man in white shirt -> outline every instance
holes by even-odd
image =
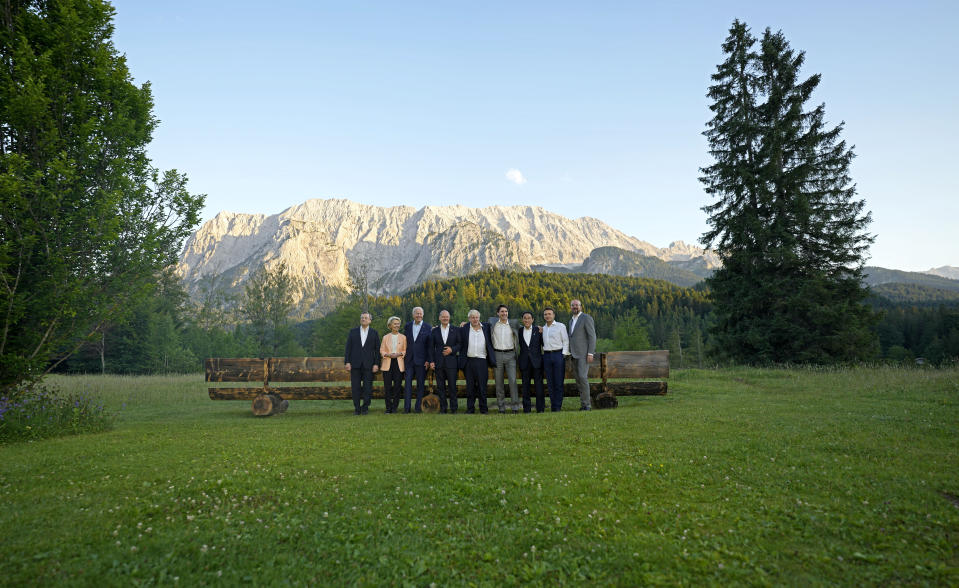
[[[520,406],[516,376],[516,361],[518,348],[517,339],[517,324],[515,320],[510,321],[508,317],[508,309],[506,305],[500,304],[497,308],[497,319],[490,319],[490,325],[495,355],[495,366],[494,375],[498,409],[500,414],[505,414],[507,410],[504,397],[504,369],[508,379],[510,390],[510,408],[513,414],[518,414]]]
[[[467,397],[467,414],[473,414],[476,400],[479,400],[480,413],[485,415],[488,411],[487,398],[488,368],[493,365],[495,352],[493,348],[489,325],[481,323],[479,310],[469,310],[469,323],[461,328],[461,356],[464,362],[463,367],[466,379]]]
[[[564,396],[565,362],[565,357],[569,355],[569,340],[566,326],[555,321],[555,310],[551,307],[546,307],[543,314],[545,322],[542,333],[543,339],[543,368],[547,381],[547,387],[549,391],[551,411],[556,412],[561,410]]]

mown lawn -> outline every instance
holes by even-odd
[[[201,377],[63,377],[56,380],[63,388],[96,391],[121,415],[113,432],[0,446],[0,538],[0,583],[8,585],[234,585],[238,584],[407,585],[604,584],[889,585],[959,585],[959,370],[866,369],[838,370],[744,370],[674,371],[668,397],[622,398],[618,410],[517,415],[383,415],[380,400],[369,417],[353,417],[351,403],[340,401],[293,402],[288,413],[266,419],[253,418],[248,403],[209,401]]]

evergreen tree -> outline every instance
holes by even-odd
[[[728,57],[717,69],[708,93],[714,114],[705,131],[715,163],[703,169],[701,180],[715,201],[705,207],[711,227],[700,240],[707,247],[714,246],[724,265],[707,281],[712,291],[715,315],[715,349],[733,360],[753,363],[789,361],[823,363],[868,357],[875,351],[871,312],[863,303],[868,292],[862,284],[862,268],[872,237],[864,232],[871,219],[863,200],[858,200],[848,171],[854,153],[840,137],[843,125],[827,128],[823,104],[806,111],[805,105],[820,82],[819,74],[801,80],[804,52],[794,53],[782,33],[766,30],[756,53],[756,41],[744,23],[734,21],[722,50]]]
[[[678,328],[674,328],[670,334],[667,347],[670,353],[670,363],[671,367],[681,368],[684,367],[684,362],[682,344],[680,333]]]
[[[278,356],[282,350],[288,353],[290,348],[295,348],[295,335],[290,326],[290,316],[294,308],[293,291],[294,279],[289,273],[285,264],[281,262],[272,268],[261,267],[245,284],[241,310],[241,314],[249,321],[260,357]]]

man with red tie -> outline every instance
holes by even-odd
[[[415,413],[420,413],[424,389],[426,371],[432,360],[432,354],[430,343],[431,325],[423,320],[424,312],[422,307],[415,307],[412,312],[413,320],[406,324],[404,332],[407,342],[407,353],[405,357],[406,374],[404,412],[410,414],[413,383],[414,376],[417,382],[416,391]]]

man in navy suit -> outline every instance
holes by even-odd
[[[380,359],[380,339],[377,331],[369,326],[371,322],[371,315],[367,312],[363,312],[360,316],[360,326],[351,329],[347,339],[345,350],[345,368],[350,371],[351,381],[351,389],[355,410],[354,415],[367,414],[371,402],[373,374],[378,371]]]
[[[413,320],[406,324],[404,332],[407,343],[407,351],[405,357],[406,374],[404,412],[409,414],[411,406],[412,387],[414,375],[417,381],[415,412],[421,413],[421,403],[424,392],[424,387],[426,371],[432,360],[432,352],[430,346],[431,325],[423,320],[424,310],[420,307],[415,307],[412,312]]]
[[[467,400],[467,414],[473,414],[476,400],[479,399],[480,414],[488,414],[487,398],[489,373],[487,368],[495,366],[495,352],[493,347],[490,327],[489,323],[481,323],[479,310],[469,310],[469,323],[461,328],[460,364],[466,374]]]
[[[434,372],[437,390],[440,400],[440,413],[448,413],[447,397],[449,397],[449,412],[455,414],[458,409],[456,386],[458,367],[458,356],[461,346],[460,337],[461,329],[450,324],[450,313],[446,310],[442,310],[439,314],[440,325],[433,328],[431,335],[432,361],[430,365]]]
[[[525,413],[531,412],[531,384],[535,382],[536,410],[539,414],[545,411],[545,401],[543,383],[543,341],[540,329],[533,325],[533,314],[528,311],[523,313],[522,318],[523,328],[519,330],[518,344],[519,348],[518,365],[522,373],[523,395],[522,399],[523,409]]]

